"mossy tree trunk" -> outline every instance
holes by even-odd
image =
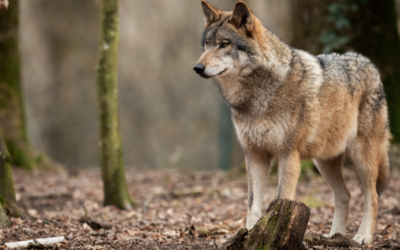
[[[12,226],[12,224],[8,217],[7,216],[3,208],[3,203],[0,199],[0,229]]]
[[[101,154],[102,176],[104,184],[104,205],[113,205],[123,209],[131,209],[134,203],[128,192],[125,177],[118,114],[118,99],[117,76],[117,63],[119,32],[118,0],[100,0],[100,37],[98,50],[97,75],[97,85],[100,119],[100,126],[101,140],[100,144]]]
[[[10,163],[10,157],[7,150],[4,142],[3,135],[1,127],[0,128],[0,228],[11,226],[11,222],[8,219],[6,215],[7,214],[14,217],[18,217],[22,215],[21,211],[17,206],[15,193],[12,175],[10,166],[9,161]]]
[[[20,166],[31,170],[36,164],[33,153],[28,142],[26,128],[25,111],[23,99],[23,93],[20,82],[20,67],[18,43],[18,0],[14,0],[10,2],[8,9],[4,8],[0,9],[0,67],[1,71],[0,76],[0,123],[2,124],[4,132],[4,140],[11,156],[11,161],[13,165]]]

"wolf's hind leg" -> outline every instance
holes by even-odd
[[[263,199],[266,189],[266,185],[271,165],[271,158],[267,154],[257,153],[251,153],[247,152],[246,155],[246,167],[248,179],[248,208],[247,217],[246,228],[249,229],[253,228],[254,224],[260,219],[262,210],[262,205]]]
[[[326,160],[313,160],[320,172],[331,188],[334,194],[335,205],[335,209],[333,221],[332,226],[330,232],[326,237],[330,237],[338,232],[344,235],[345,234],[348,218],[349,203],[351,195],[345,183],[342,173],[342,165],[344,154],[342,154],[332,159]]]
[[[373,234],[374,232],[378,209],[378,196],[376,188],[378,173],[378,160],[376,148],[371,144],[363,143],[365,144],[356,143],[349,149],[350,155],[354,162],[356,171],[362,186],[364,199],[362,220],[356,235],[352,238],[359,243],[371,243],[373,240]],[[369,147],[365,147],[366,144]]]

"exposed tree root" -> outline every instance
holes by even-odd
[[[12,224],[8,217],[7,216],[5,212],[1,203],[0,201],[0,229],[3,228],[10,227]]]
[[[361,247],[361,245],[353,240],[339,233],[335,233],[331,238],[327,238],[321,235],[319,238],[312,238],[314,239],[305,238],[304,240],[310,247],[315,246],[336,247]]]

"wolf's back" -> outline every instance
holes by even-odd
[[[351,95],[353,99],[357,100],[358,105],[357,130],[357,137],[363,137],[364,144],[370,144],[377,148],[379,162],[377,163],[378,173],[376,186],[378,193],[382,193],[388,182],[390,173],[389,168],[388,149],[391,136],[389,129],[389,122],[388,118],[386,97],[379,72],[372,62],[367,58],[354,52],[349,52],[342,55],[336,54],[321,55],[317,56],[324,73],[324,83],[339,88],[345,88],[347,93]]]
[[[366,57],[354,52],[348,52],[342,55],[340,55],[335,53],[323,55],[318,55],[317,57],[324,72],[324,76],[328,82],[333,82],[342,83],[346,84],[351,94],[356,94],[351,91],[358,90],[362,91],[371,88],[380,88],[381,83],[380,78],[379,72],[370,60]]]

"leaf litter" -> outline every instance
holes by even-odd
[[[5,229],[0,229],[0,249],[7,249],[4,244],[10,242],[52,237],[63,236],[66,240],[61,243],[54,244],[53,249],[215,249],[236,232],[240,228],[244,227],[247,210],[247,183],[245,174],[218,172],[191,172],[165,169],[153,170],[140,170],[133,168],[127,168],[126,175],[130,193],[139,206],[130,211],[122,211],[112,206],[102,207],[103,196],[100,169],[84,169],[72,172],[67,170],[26,172],[19,169],[12,169],[19,206],[38,220],[23,220],[19,218],[12,218],[13,226]],[[296,199],[311,206],[311,214],[305,237],[316,237],[329,233],[334,211],[334,201],[332,192],[321,176],[315,174],[298,183]],[[379,198],[379,212],[373,244],[361,246],[364,249],[400,249],[400,216],[398,212],[400,196],[400,172],[394,168],[392,175],[392,179],[387,189]],[[352,238],[355,234],[361,221],[363,204],[362,191],[358,181],[353,172],[345,168],[345,179],[352,196],[351,201],[348,228],[346,236]],[[276,195],[277,175],[271,175],[264,200],[264,212]]]

